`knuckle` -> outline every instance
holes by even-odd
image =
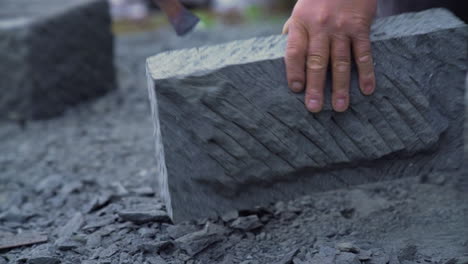
[[[309,70],[314,71],[320,72],[325,70],[327,65],[327,62],[323,55],[316,54],[312,54],[307,57],[307,63],[306,61],[307,67]]]
[[[367,65],[371,65],[372,63],[372,56],[370,51],[366,51],[357,55],[357,64],[359,65],[363,65],[363,66]]]
[[[304,53],[305,52],[298,47],[298,46],[292,43],[288,45],[286,49],[286,57],[291,58],[296,58],[302,56]]]
[[[344,57],[339,57],[334,59],[333,68],[334,71],[339,72],[346,72],[350,71],[351,61],[350,63],[350,58]]]
[[[369,31],[370,26],[370,22],[369,20],[365,18],[360,16],[357,16],[351,19],[351,24],[356,32],[365,32]]]
[[[325,10],[322,10],[318,15],[313,18],[313,22],[317,25],[326,25],[328,22],[330,18],[330,17],[329,13]]]
[[[339,17],[335,20],[335,28],[338,30],[343,30],[346,24],[347,19],[342,15],[341,16],[337,16]]]

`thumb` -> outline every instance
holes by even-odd
[[[287,35],[289,33],[289,29],[290,17],[285,23],[283,27],[282,32],[283,35]]]

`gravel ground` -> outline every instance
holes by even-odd
[[[0,247],[15,242],[41,242],[28,246],[0,249],[0,263],[213,263],[295,263],[350,263],[383,264],[436,263],[445,264],[468,263],[468,199],[467,190],[457,185],[458,177],[441,174],[420,178],[411,178],[314,194],[289,202],[280,202],[246,211],[232,212],[218,219],[193,221],[176,225],[171,224],[160,201],[151,187],[155,179],[153,139],[143,60],[148,56],[170,49],[190,47],[279,32],[280,25],[239,28],[222,28],[211,33],[199,32],[182,39],[167,31],[120,37],[116,41],[116,68],[119,80],[118,90],[102,98],[70,110],[61,117],[51,120],[22,123],[0,122]]]

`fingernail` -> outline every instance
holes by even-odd
[[[372,84],[367,84],[366,86],[365,84],[364,90],[365,94],[370,95],[373,91],[374,88]]]
[[[320,103],[318,99],[310,99],[308,103],[308,106],[309,110],[313,111],[316,112],[314,111],[319,111],[320,109]]]
[[[338,98],[337,100],[336,98],[335,106],[335,110],[338,111],[345,111],[346,109],[346,100],[342,98]]]
[[[303,88],[303,84],[300,82],[293,82],[292,85],[291,89],[296,92],[298,92],[302,90]]]

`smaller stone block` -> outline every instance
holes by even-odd
[[[37,119],[53,117],[61,113],[68,107],[89,99],[102,95],[115,88],[115,80],[113,62],[113,37],[111,31],[111,21],[107,0],[74,0],[70,1],[50,0],[2,0],[0,7],[0,119]]]

